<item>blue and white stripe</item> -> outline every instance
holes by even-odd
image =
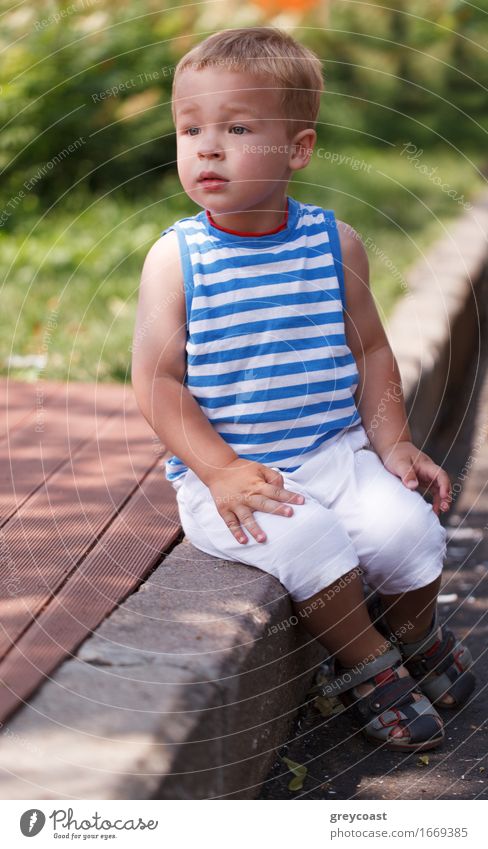
[[[205,210],[176,222],[162,233],[175,229],[178,234],[184,277],[187,318],[187,371],[184,382],[215,429],[239,456],[287,471],[298,468],[312,449],[362,421],[353,398],[360,376],[346,340],[343,313],[345,301],[339,242],[334,212],[288,197],[288,219],[285,227],[269,235],[245,236],[222,230],[210,222]],[[175,455],[166,462],[166,478],[172,482],[182,478],[188,467]]]

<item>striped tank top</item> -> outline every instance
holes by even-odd
[[[187,367],[184,383],[220,436],[231,446],[238,456],[286,471],[298,469],[312,450],[362,422],[353,397],[360,377],[346,338],[343,313],[345,297],[339,238],[334,212],[288,197],[285,219],[280,227],[262,234],[241,233],[223,228],[213,222],[208,210],[181,219],[160,233],[177,230],[183,272],[187,323]],[[176,455],[166,460],[166,479],[181,482],[188,468]]]

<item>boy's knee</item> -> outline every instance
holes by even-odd
[[[404,544],[410,548],[415,548],[417,544],[420,549],[441,555],[445,554],[447,532],[440,522],[432,507],[420,496],[421,500],[419,508],[406,524],[407,526],[404,531]]]
[[[410,493],[414,497],[410,499],[405,510],[405,505],[401,505],[399,510],[392,509],[381,515],[381,519],[372,526],[369,531],[371,537],[370,541],[382,555],[387,555],[389,551],[393,557],[400,554],[407,559],[410,555],[417,555],[421,553],[437,554],[440,556],[445,553],[446,543],[446,532],[432,508],[419,493]]]
[[[341,533],[337,520],[330,510],[317,503],[309,503],[304,510],[302,505],[293,505],[294,514],[288,518],[280,517],[280,531],[279,544],[275,546],[276,554],[280,559],[284,557],[291,562],[298,558],[302,559],[307,557],[307,552],[316,551],[317,548],[322,550],[325,556],[329,548],[335,549],[337,545],[337,535]]]
[[[310,503],[308,510],[302,511],[299,506],[294,508],[295,512],[291,518],[282,520],[282,527],[280,536],[269,549],[271,567],[294,598],[294,590],[298,591],[297,600],[302,600],[310,597],[332,582],[338,572],[343,573],[357,564],[357,558],[347,533],[331,511],[319,504]]]

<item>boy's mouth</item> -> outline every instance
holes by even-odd
[[[214,172],[208,172],[201,172],[197,180],[198,184],[203,185],[209,186],[214,185],[218,185],[229,181],[227,179],[219,175]]]

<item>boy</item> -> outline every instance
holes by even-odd
[[[329,211],[293,200],[286,191],[292,173],[307,166],[317,137],[315,129],[323,84],[320,59],[288,35],[270,26],[216,32],[179,60],[173,83],[173,116],[176,128],[178,174],[184,190],[203,210],[168,227],[147,255],[142,276],[133,350],[132,382],[141,411],[173,456],[167,461],[166,475],[175,487],[183,529],[195,547],[219,557],[251,564],[276,576],[284,585],[306,628],[333,653],[336,676],[326,691],[339,695],[369,740],[400,751],[439,747],[444,737],[443,722],[434,706],[458,708],[474,689],[470,654],[437,619],[436,606],[447,536],[437,517],[451,501],[449,476],[411,442],[398,368],[380,321],[369,286],[367,255],[357,234]],[[377,593],[368,610],[360,574]],[[426,502],[418,489],[433,492],[433,506]]]

